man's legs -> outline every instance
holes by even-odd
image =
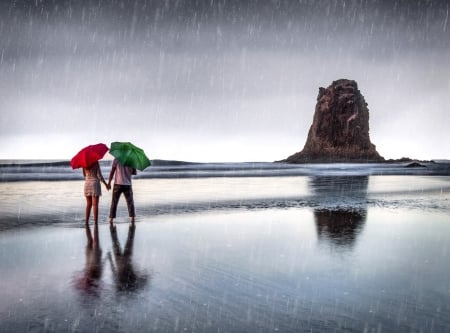
[[[127,186],[123,191],[127,204],[129,215],[129,216],[131,219],[131,223],[134,224],[135,218],[135,208],[134,203],[132,186]]]
[[[121,193],[122,193],[122,189],[120,185],[116,184],[114,184],[113,189],[111,205],[110,210],[110,216],[109,214],[110,219],[110,223],[111,225],[113,224],[113,220],[116,216],[117,208]]]

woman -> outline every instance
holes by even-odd
[[[97,224],[98,222],[98,210],[99,198],[101,195],[101,187],[100,182],[102,182],[109,191],[110,187],[106,182],[102,175],[99,163],[95,162],[90,166],[86,168],[83,168],[83,174],[85,178],[84,191],[87,203],[86,207],[85,216],[85,220],[88,225],[92,206],[93,207],[94,223]]]

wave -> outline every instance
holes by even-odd
[[[422,163],[420,167],[411,167],[406,163],[391,163],[357,164],[345,163],[323,164],[295,164],[264,162],[222,163],[200,163],[177,161],[153,160],[152,166],[139,173],[135,178],[192,178],[215,177],[262,177],[285,176],[358,176],[381,175],[450,175],[450,163],[436,163],[430,162]],[[72,170],[69,161],[31,161],[0,161],[0,182],[27,181],[49,181],[72,180],[83,180],[81,170]],[[111,167],[111,161],[101,161],[101,165],[104,176],[108,175]]]

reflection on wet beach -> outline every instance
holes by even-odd
[[[81,183],[52,183],[14,184],[2,197],[0,223],[22,224],[25,216],[33,227],[0,232],[0,269],[3,287],[0,291],[0,332],[56,332],[221,331],[240,332],[244,331],[391,332],[449,332],[449,300],[449,262],[450,225],[448,220],[450,179],[437,177],[347,176],[317,177],[191,179],[187,181],[142,179],[136,182],[139,219],[135,230],[120,222],[115,230],[109,229],[107,215],[100,219],[99,226],[84,227],[83,217],[74,215],[84,206],[84,198],[75,190]],[[155,207],[164,203],[165,207],[160,216],[155,213]],[[107,212],[109,200],[102,200],[101,211]],[[53,206],[40,204],[50,199]],[[50,225],[41,228],[41,221]]]
[[[112,251],[108,251],[104,258],[100,243],[98,227],[95,223],[93,233],[89,225],[85,225],[86,241],[84,267],[82,270],[73,274],[72,283],[74,288],[81,297],[85,300],[92,296],[99,298],[103,289],[110,289],[106,286],[109,284],[107,280],[111,281],[116,291],[122,294],[130,295],[144,289],[147,285],[150,279],[149,274],[136,268],[133,261],[133,250],[136,226],[129,226],[125,245],[122,250],[116,227],[110,228],[110,232],[112,244]],[[105,263],[110,265],[112,276],[111,280],[105,275],[104,269]]]
[[[354,244],[363,227],[366,217],[365,213],[359,211],[329,210],[321,211],[323,210],[315,210],[314,215],[319,241],[325,241],[331,243],[336,246],[351,248]]]
[[[98,225],[94,224],[94,232],[93,236],[89,225],[86,225],[85,229],[86,233],[87,243],[85,251],[85,266],[82,271],[75,275],[73,283],[75,288],[83,295],[87,295],[99,297],[100,295],[102,273],[103,273],[102,251],[100,247]]]
[[[319,201],[329,200],[332,199],[338,202],[344,199],[349,198],[362,200],[366,198],[369,180],[369,176],[316,176],[310,177],[309,185],[311,189],[312,193],[314,193]]]
[[[319,242],[323,241],[333,247],[350,248],[354,245],[358,236],[362,230],[367,216],[366,194],[369,180],[367,176],[345,176],[323,177],[311,177],[310,185],[315,201],[318,202],[320,207],[327,207],[331,203],[335,203],[336,208],[324,209],[325,208],[314,209],[314,219],[318,236]],[[350,201],[354,204],[348,208],[347,206]],[[342,207],[340,207],[340,203],[343,203]]]
[[[448,307],[449,272],[447,247],[449,243],[450,227],[446,213],[403,210],[368,209],[367,216],[331,210],[325,211],[301,208],[242,211],[163,217],[137,223],[136,231],[120,224],[113,232],[105,225],[99,225],[99,235],[94,228],[49,228],[5,234],[0,237],[2,282],[5,287],[0,290],[0,332],[61,332],[218,331],[242,332],[261,331],[297,332],[302,331],[333,332],[376,332],[380,326],[383,332],[416,331],[430,332],[428,323],[433,322],[437,332],[448,332],[450,311]],[[67,288],[74,271],[90,282],[85,289]],[[318,233],[321,241],[334,251],[324,251],[317,243]],[[95,250],[102,248],[102,260]]]
[[[110,228],[111,237],[113,246],[113,255],[108,251],[108,258],[111,268],[115,285],[118,292],[133,293],[145,288],[149,280],[149,276],[146,272],[142,272],[135,268],[132,258],[133,258],[133,247],[136,227],[134,225],[129,227],[127,238],[123,251],[122,249],[117,234],[117,228],[115,227]]]

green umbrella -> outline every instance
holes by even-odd
[[[121,164],[143,171],[147,167],[151,165],[149,160],[142,149],[136,146],[129,142],[112,142],[111,144],[109,153],[119,160]]]

